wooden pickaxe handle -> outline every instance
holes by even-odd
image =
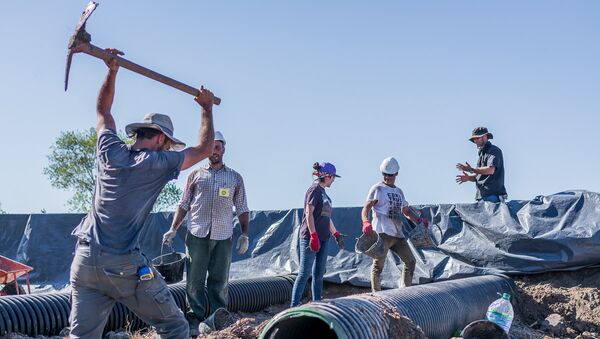
[[[108,62],[115,58],[120,66],[127,69],[172,87],[196,97],[199,95],[199,90],[195,88],[173,79],[139,65],[126,59],[108,52],[103,49],[88,43],[81,43],[76,47],[77,51],[85,53]],[[221,99],[215,96],[212,104],[218,105],[221,103]]]

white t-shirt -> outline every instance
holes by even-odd
[[[366,200],[369,202],[377,200],[377,204],[373,208],[373,224],[375,231],[396,237],[403,238],[402,225],[401,217],[403,208],[409,206],[409,203],[407,202],[401,189],[397,187],[392,188],[381,182],[380,182],[371,187]]]

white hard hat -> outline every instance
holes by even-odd
[[[399,169],[399,165],[397,161],[394,157],[388,157],[383,160],[380,166],[380,169],[382,173],[387,174],[394,174],[398,173]]]
[[[215,134],[214,140],[216,141],[220,141],[225,145],[226,143],[225,139],[223,135],[220,131],[215,131],[214,136]]]

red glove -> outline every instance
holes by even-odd
[[[336,231],[333,235],[334,238],[337,244],[340,249],[344,249],[344,239],[345,235],[341,234],[340,233]]]
[[[363,225],[362,229],[363,233],[368,235],[369,234],[373,231],[371,223],[367,220],[368,221],[363,221]]]
[[[424,218],[418,218],[416,219],[417,223],[423,223],[424,227],[427,229],[429,225],[429,223],[428,219]]]
[[[319,240],[317,232],[311,232],[310,235],[310,249],[314,252],[315,252],[319,251],[320,245],[320,240]]]

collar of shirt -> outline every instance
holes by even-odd
[[[492,145],[490,141],[487,141],[483,148],[480,150],[479,151],[479,155],[483,154],[484,153],[489,150],[489,149],[491,146]]]
[[[223,171],[227,171],[231,170],[223,163],[223,164],[222,168],[218,170],[214,170],[210,165],[210,161],[209,163],[207,163],[203,166],[204,168],[205,169],[212,172],[219,172],[223,170]]]

